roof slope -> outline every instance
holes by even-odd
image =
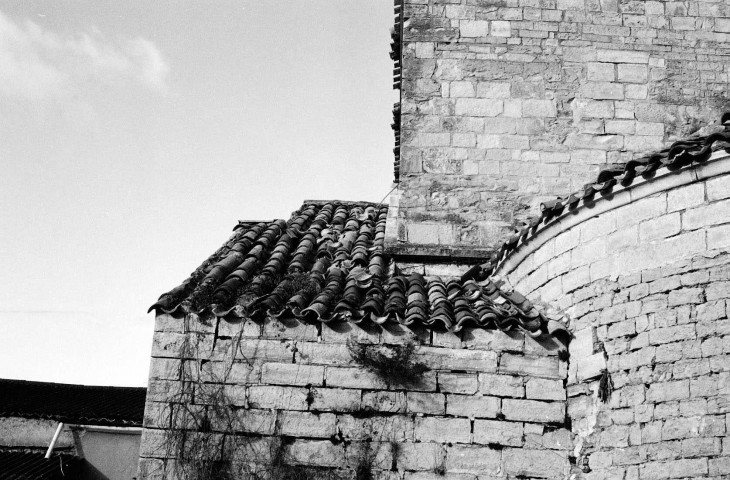
[[[91,386],[0,379],[0,417],[15,417],[49,419],[74,424],[109,426],[142,426],[146,388]]]
[[[7,480],[55,480],[77,478],[83,459],[73,455],[54,453],[50,459],[44,459],[44,453],[6,452],[0,451],[0,478]]]
[[[306,323],[349,321],[382,324],[392,322],[408,325],[419,324],[427,327],[456,332],[467,326],[484,328],[523,329],[534,335],[562,330],[562,323],[546,317],[519,293],[500,289],[496,281],[467,272],[463,278],[445,281],[437,277],[425,277],[417,273],[403,276],[384,254],[385,229],[387,209],[383,204],[332,202],[307,202],[287,220],[259,223],[239,222],[228,242],[210,257],[179,286],[163,295],[150,309],[180,315],[191,312],[259,319],[269,316],[296,318]]]

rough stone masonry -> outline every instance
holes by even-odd
[[[655,151],[717,120],[726,107],[730,46],[730,4],[725,0],[658,1],[618,0],[406,0],[404,5],[401,161],[397,232],[391,242],[428,245],[470,245],[493,246],[544,199],[571,193],[594,177],[601,165],[622,163],[638,155]]]

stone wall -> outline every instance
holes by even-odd
[[[655,151],[719,119],[726,106],[730,45],[730,6],[723,0],[655,1],[595,0],[406,0],[403,59],[400,189],[397,202],[397,227],[389,228],[390,243],[495,246],[517,219],[522,219],[544,199],[567,195],[595,177],[600,165],[622,163],[642,153]]]
[[[577,469],[582,469],[586,478],[626,478],[647,480],[663,478],[727,478],[730,467],[730,248],[730,158],[717,159],[693,170],[664,174],[597,201],[592,210],[585,207],[539,233],[503,264],[498,272],[508,277],[528,296],[561,305],[572,319],[570,327],[575,337],[570,346],[570,366],[568,380],[568,414],[571,419]],[[609,402],[603,404],[597,397],[598,383],[605,368],[615,387]]]
[[[323,325],[284,324],[271,318],[261,324],[250,321],[231,323],[223,319],[174,318],[160,313],[156,322],[141,454],[139,478],[176,478],[173,474],[175,452],[170,451],[165,431],[182,408],[209,417],[206,433],[194,433],[194,422],[189,422],[187,435],[209,435],[216,446],[216,459],[228,461],[238,478],[248,478],[242,472],[270,473],[266,464],[271,462],[320,468],[312,478],[351,478],[364,461],[375,479],[433,480],[444,478],[471,480],[490,478],[562,478],[569,470],[570,435],[565,426],[565,387],[568,367],[550,342],[539,343],[533,338],[493,331],[467,329],[457,334],[404,329],[361,328],[355,324]],[[352,337],[361,345],[401,345],[416,341],[415,362],[428,368],[406,386],[390,382],[354,361],[346,342]],[[220,389],[217,407],[197,390],[211,387]],[[192,389],[181,383],[187,371],[198,371]],[[194,339],[197,352],[185,351],[185,337]],[[220,421],[220,406],[232,414],[230,422]]]

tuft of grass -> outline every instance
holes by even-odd
[[[284,293],[285,300],[289,299],[298,293],[300,293],[308,298],[313,298],[321,289],[319,283],[315,280],[307,273],[294,273],[286,276],[285,279],[289,281],[286,289]]]
[[[406,386],[416,384],[420,381],[421,375],[429,368],[415,359],[415,343],[411,340],[399,345],[373,345],[361,344],[350,338],[347,342],[347,347],[351,357],[355,362],[378,376],[391,385]]]

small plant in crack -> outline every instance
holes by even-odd
[[[417,361],[415,357],[415,343],[411,340],[399,345],[373,345],[361,344],[350,338],[347,342],[347,347],[351,357],[356,363],[377,375],[389,384],[405,386],[416,384],[420,381],[421,375],[428,369],[425,365]]]

